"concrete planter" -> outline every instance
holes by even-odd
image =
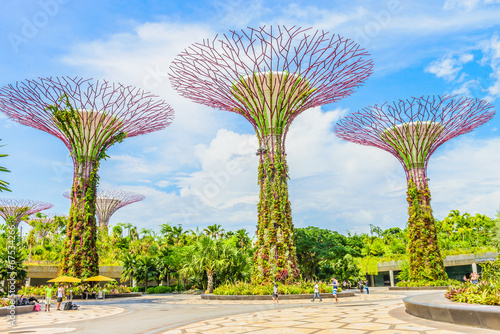
[[[266,301],[272,300],[272,295],[222,295],[204,294],[200,296],[202,299],[211,300],[268,300]],[[312,299],[315,294],[306,294],[288,295],[280,294],[279,297],[280,300],[287,300],[308,299]],[[342,292],[338,293],[338,298],[349,297],[354,296],[355,292],[348,291],[350,292]],[[322,299],[329,298],[334,298],[332,293],[320,293]]]
[[[407,312],[412,315],[426,319],[473,327],[500,330],[500,306],[494,306],[474,304],[460,303],[451,301],[445,298],[443,294],[437,293],[407,297],[403,299]]]
[[[32,312],[34,309],[34,305],[26,305],[24,306],[17,306],[13,308],[11,307],[1,307],[0,310],[0,316],[6,316],[11,315],[11,310],[13,310],[14,308],[15,314],[15,315]]]

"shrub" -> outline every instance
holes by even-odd
[[[235,283],[226,283],[214,289],[213,294],[218,295],[271,295],[273,291],[273,285],[272,283],[261,285],[263,284],[254,284],[243,282],[237,282]],[[300,281],[293,284],[284,285],[286,284],[278,283],[278,290],[279,294],[310,294],[314,293],[314,282],[304,281]],[[320,293],[332,293],[332,287],[328,283],[318,282]],[[342,288],[338,286],[338,291],[341,292]]]
[[[151,294],[155,293],[155,287],[148,287],[147,290],[147,294]]]
[[[145,287],[143,286],[138,286],[130,288],[130,292],[145,292]]]
[[[429,281],[425,280],[415,281],[405,281],[405,280],[397,282],[396,286],[401,287],[432,287],[441,286],[445,287],[453,285],[459,283],[458,281],[451,279],[447,279],[449,280],[433,280]]]
[[[172,290],[171,287],[165,286],[159,286],[154,288],[154,293],[157,294],[169,293]]]

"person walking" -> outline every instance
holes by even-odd
[[[52,286],[50,283],[45,289],[45,311],[49,311],[50,313],[50,307],[52,295]]]
[[[332,288],[333,288],[332,292],[334,297],[336,301],[337,304],[338,302],[337,292],[338,288],[338,282],[333,276],[332,278]]]
[[[319,293],[319,286],[317,282],[315,282],[314,289],[314,295],[312,300],[310,301],[314,302],[314,301],[317,295],[318,298],[319,296],[320,301],[322,301],[322,299]]]
[[[278,294],[278,285],[275,280],[273,283],[274,284],[273,289],[273,293],[272,295],[273,301],[275,304],[279,303]]]
[[[57,305],[56,309],[59,310],[61,310],[60,307],[61,304],[64,296],[64,292],[65,290],[62,285],[61,283],[57,291]]]

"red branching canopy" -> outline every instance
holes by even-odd
[[[68,97],[69,101],[74,108],[85,112],[96,111],[90,114],[94,123],[106,123],[110,115],[120,122],[120,131],[126,132],[127,138],[163,129],[173,121],[173,109],[163,100],[152,94],[137,88],[103,80],[94,82],[89,79],[62,77],[51,77],[19,82],[0,88],[0,110],[13,120],[25,125],[45,131],[61,139],[70,150],[72,150],[71,141],[58,127],[50,110],[45,109],[50,105],[56,105],[64,110],[65,104],[59,99],[64,95]],[[83,136],[84,140],[91,141],[96,139]],[[83,146],[87,143],[79,143]]]
[[[47,203],[41,201],[21,199],[0,198],[0,216],[6,220],[9,216],[15,218],[18,223],[22,217],[31,215],[41,211],[49,209],[53,207],[53,204]]]
[[[425,180],[428,161],[433,152],[441,145],[452,138],[471,131],[493,118],[495,111],[493,106],[484,100],[459,96],[423,96],[419,98],[414,97],[409,99],[396,101],[391,104],[385,103],[381,106],[370,106],[353,113],[339,121],[334,128],[335,134],[339,137],[352,142],[364,145],[375,146],[391,153],[399,160],[405,169],[407,176]],[[411,175],[417,172],[421,175]]]
[[[263,123],[264,114],[268,113],[267,119],[274,119],[275,123],[282,121],[279,132],[284,133],[294,118],[306,109],[337,101],[353,93],[355,88],[362,84],[372,72],[373,64],[368,53],[353,41],[337,35],[331,35],[327,32],[294,27],[290,28],[279,26],[235,31],[190,46],[177,56],[171,64],[169,77],[173,86],[181,95],[204,105],[241,114],[252,124],[258,133],[267,125]]]
[[[117,210],[130,204],[144,200],[145,196],[141,194],[129,191],[118,189],[98,189],[97,193],[96,202],[96,212],[98,219],[101,224],[107,224],[110,218]],[[71,192],[64,192],[63,196],[71,200]]]

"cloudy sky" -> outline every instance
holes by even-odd
[[[356,93],[336,103],[305,111],[292,124],[287,140],[287,150],[290,173],[289,187],[295,226],[303,227],[311,225],[346,232],[368,232],[370,223],[384,228],[405,226],[407,217],[406,184],[402,167],[394,157],[383,151],[342,141],[333,135],[333,125],[343,116],[362,107],[414,96],[451,93],[488,99],[497,109],[500,104],[500,0],[397,1],[246,1],[240,0],[184,1],[141,0],[127,1],[28,0],[3,2],[0,14],[0,86],[31,78],[53,76],[76,76],[108,80],[141,87],[164,98],[175,110],[175,121],[163,131],[127,139],[109,150],[110,158],[100,165],[101,188],[117,188],[142,193],[147,199],[119,210],[111,219],[111,224],[125,222],[156,230],[161,223],[182,224],[185,230],[220,223],[227,231],[242,228],[255,231],[258,198],[256,140],[252,127],[239,115],[199,105],[181,97],[172,89],[166,75],[170,63],[177,54],[192,43],[237,29],[270,25],[313,27],[353,39],[370,52],[374,62],[374,73]],[[494,216],[500,202],[500,115],[471,133],[456,138],[441,146],[433,155],[428,166],[433,207],[436,218],[443,219],[451,209]],[[11,184],[12,193],[2,193],[3,197],[40,200],[55,204],[49,213],[68,213],[70,204],[61,194],[70,189],[73,172],[69,152],[60,140],[46,133],[11,122],[2,115],[0,122],[1,153],[10,154],[0,162],[13,172],[0,176]]]

